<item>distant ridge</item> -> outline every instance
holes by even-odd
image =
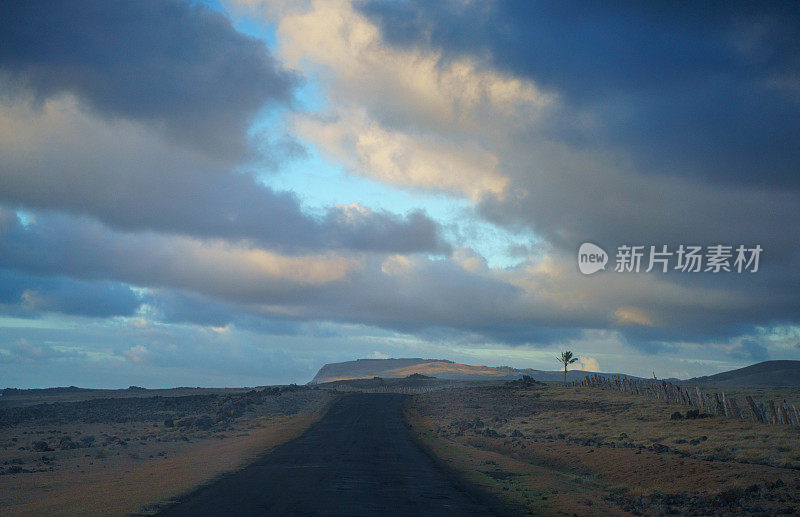
[[[687,383],[702,384],[711,384],[725,386],[800,386],[800,361],[788,360],[774,360],[759,363],[742,368],[713,375],[694,378],[687,381]]]
[[[74,386],[67,387],[36,388],[32,389],[6,388],[0,390],[1,396],[10,396],[23,393],[32,394],[46,394],[69,393],[79,393],[92,391],[91,389],[85,388],[81,388]]]
[[[353,361],[325,364],[308,384],[318,384],[327,382],[378,377],[385,378],[403,378],[416,374],[450,380],[515,380],[526,374],[539,381],[561,381],[564,377],[563,371],[545,371],[529,369],[519,369],[506,366],[493,367],[487,366],[475,366],[456,363],[448,360],[412,358],[391,359],[360,359]],[[567,377],[569,381],[582,379],[595,373],[578,370],[569,370]],[[599,373],[602,377],[616,375]]]
[[[353,361],[325,364],[318,372],[309,384],[314,384],[336,380],[367,378],[371,378],[376,376],[383,377],[382,373],[388,370],[413,366],[421,363],[436,362],[448,362],[450,361],[439,359],[405,358],[398,359],[393,358],[389,359],[360,359]]]

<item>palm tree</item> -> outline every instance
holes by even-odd
[[[557,359],[564,367],[564,383],[566,386],[567,372],[568,365],[578,361],[578,358],[574,357],[572,351],[563,351],[560,357],[557,357]]]

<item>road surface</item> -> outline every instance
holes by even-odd
[[[394,394],[358,394],[344,397],[334,404],[325,417],[300,437],[277,448],[243,470],[227,476],[190,494],[177,504],[165,509],[162,516],[240,515],[390,515],[445,516],[495,515],[490,510],[471,495],[459,489],[414,442],[402,418],[403,395]]]

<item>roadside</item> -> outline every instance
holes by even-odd
[[[209,483],[223,474],[245,467],[267,451],[300,435],[322,416],[336,396],[328,392],[300,387],[282,390],[273,388],[239,394],[94,400],[81,402],[34,405],[19,409],[3,411],[0,429],[0,515],[128,515],[134,513],[151,513],[200,485]]]
[[[426,448],[468,482],[534,514],[586,515],[683,513],[688,514],[779,514],[792,511],[800,506],[800,435],[797,430],[782,426],[755,426],[751,423],[715,418],[671,420],[671,414],[684,408],[633,395],[587,388],[571,388],[539,383],[526,387],[515,385],[439,391],[415,396],[405,415]]]

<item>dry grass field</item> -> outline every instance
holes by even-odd
[[[282,391],[273,390],[177,396],[128,399],[98,399],[50,404],[26,404],[21,408],[0,409],[0,515],[122,515],[152,513],[162,505],[224,473],[243,467],[271,448],[298,436],[323,414],[335,396],[326,391],[301,389]]]
[[[530,387],[500,386],[437,391],[415,396],[408,409],[408,419],[425,447],[447,467],[469,482],[500,496],[523,513],[565,515],[660,514],[717,515],[745,514],[772,515],[800,513],[800,430],[784,426],[772,426],[722,418],[670,419],[675,411],[685,412],[688,407],[663,403],[650,398],[617,391],[537,383]],[[797,400],[797,393],[785,393],[788,398]],[[774,397],[781,395],[773,391],[763,394]]]

